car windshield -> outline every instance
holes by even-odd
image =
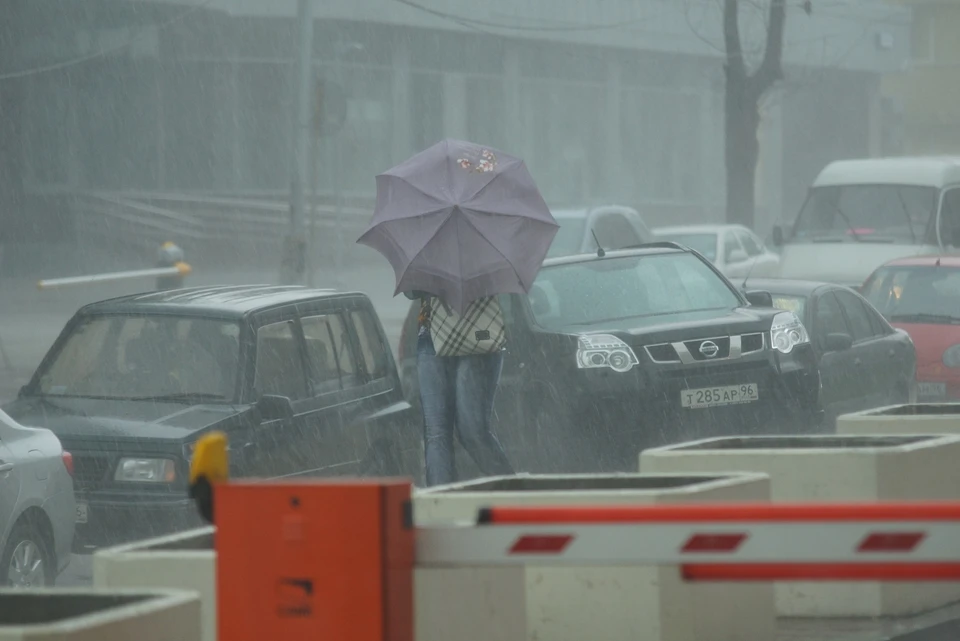
[[[586,225],[586,218],[568,217],[559,217],[555,220],[560,226],[548,251],[547,257],[553,257],[571,255],[580,253],[584,237]]]
[[[238,382],[239,352],[239,324],[231,321],[163,316],[98,315],[86,318],[75,326],[52,359],[39,374],[39,393],[45,396],[98,398],[124,400],[197,400],[207,402],[228,402],[234,399]]]
[[[702,254],[706,258],[711,261],[716,261],[717,245],[717,235],[712,233],[668,233],[666,234],[658,234],[658,239],[668,241],[676,242],[691,248]]]
[[[960,323],[960,269],[930,266],[893,266],[880,269],[866,285],[862,293],[890,322],[906,322],[955,324]]]
[[[844,185],[814,187],[797,219],[791,240],[803,242],[820,241],[834,242],[843,241],[891,242],[920,244],[925,241],[932,216],[936,209],[938,190],[933,187],[898,185]]]
[[[806,297],[802,296],[772,293],[773,306],[774,308],[792,312],[800,318],[804,318],[804,314],[806,302]]]
[[[672,252],[659,254],[610,258],[546,267],[541,270],[529,295],[532,310],[538,325],[547,329],[562,329],[644,317],[650,318],[719,309],[732,309],[742,304],[737,295],[712,269],[696,256],[689,253]]]

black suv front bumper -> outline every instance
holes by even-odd
[[[786,355],[771,349],[738,359],[697,364],[655,363],[639,354],[640,364],[624,374],[608,369],[566,369],[553,400],[560,403],[556,415],[568,417],[568,429],[594,432],[590,438],[604,453],[604,469],[617,468],[636,470],[636,455],[643,449],[693,440],[720,436],[807,433],[822,430],[823,416],[820,402],[821,382],[813,350],[807,344]],[[733,402],[724,398],[726,389],[756,385],[756,400]],[[698,395],[709,407],[685,407],[681,398],[692,390],[713,390],[710,394]],[[718,390],[720,403],[708,403]]]

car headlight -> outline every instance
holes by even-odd
[[[780,312],[774,318],[771,327],[771,340],[773,348],[782,353],[789,354],[796,346],[810,343],[807,331],[798,317],[792,312]]]
[[[942,359],[944,366],[951,368],[960,368],[960,344],[957,344],[950,347],[945,350]]]
[[[115,481],[132,482],[159,483],[173,483],[176,479],[176,473],[174,461],[169,459],[143,458],[122,458],[119,462],[115,475]]]
[[[579,337],[579,345],[576,356],[578,368],[582,369],[597,368],[609,368],[620,373],[627,372],[640,362],[631,347],[615,336],[609,335],[585,335]]]

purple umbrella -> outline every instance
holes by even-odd
[[[510,293],[528,293],[559,226],[555,221],[522,160],[491,148],[468,142],[447,139],[421,152],[377,177],[377,203],[371,224],[357,242],[374,248],[386,257],[396,272],[396,293],[419,290],[439,296],[461,315],[470,302],[485,296]]]

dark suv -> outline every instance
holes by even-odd
[[[195,506],[187,497],[187,474],[193,446],[200,435],[215,429],[228,433],[232,475],[264,477],[361,474],[420,476],[422,442],[413,410],[403,397],[396,367],[380,322],[368,298],[364,294],[272,286],[194,288],[127,296],[85,306],[70,320],[28,384],[4,410],[21,423],[50,428],[73,455],[77,509],[76,549],[90,548],[198,525]]]
[[[673,243],[653,243],[634,249],[546,260],[528,296],[501,296],[509,338],[497,406],[499,434],[521,467],[568,471],[636,469],[639,449],[706,436],[803,432],[821,427],[820,382],[815,356],[803,323],[792,313],[773,309],[767,292],[741,292],[697,252]],[[404,329],[401,356],[415,363],[416,302]],[[417,397],[415,369],[406,368],[409,398]]]

